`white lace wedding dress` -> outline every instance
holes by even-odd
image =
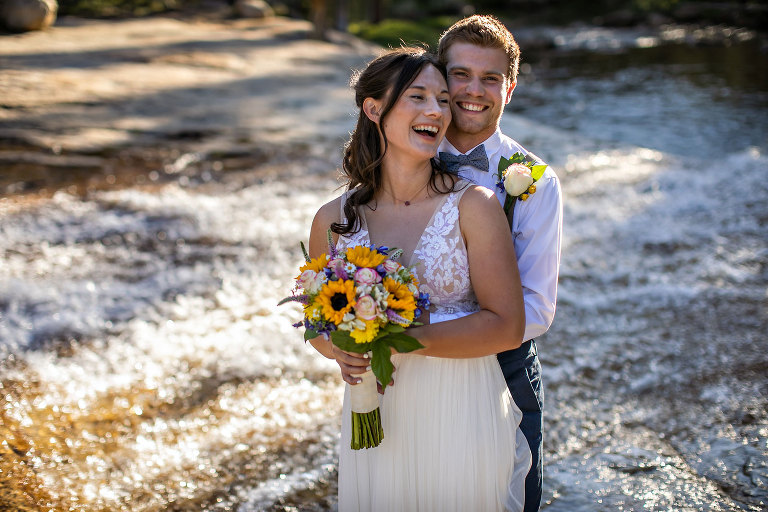
[[[524,481],[530,465],[531,457],[527,442],[518,427],[522,414],[512,400],[495,355],[466,359],[448,359],[396,353],[392,360],[396,367],[395,382],[380,399],[384,439],[377,448],[358,450],[350,449],[349,384],[346,389],[343,408],[339,471],[339,511],[444,512],[521,511],[524,503]],[[460,317],[479,310],[470,282],[466,248],[459,227],[458,203],[463,190],[442,196],[414,251],[409,264],[414,265],[423,291],[430,294],[432,323]],[[348,237],[340,236],[338,248],[370,243],[367,224],[362,211],[362,230]]]

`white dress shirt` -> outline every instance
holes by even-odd
[[[563,207],[560,183],[552,168],[548,166],[542,177],[536,181],[536,192],[530,195],[526,201],[517,200],[514,207],[513,223],[511,227],[524,296],[526,323],[524,341],[538,337],[547,331],[554,319],[561,248]],[[506,193],[497,187],[497,168],[501,157],[509,158],[516,152],[530,154],[526,149],[497,129],[483,144],[489,160],[489,172],[480,171],[471,166],[463,166],[458,170],[461,176],[478,185],[484,186],[494,191],[503,206]],[[445,138],[438,149],[455,155],[462,154]],[[540,159],[531,154],[538,161],[542,163]]]

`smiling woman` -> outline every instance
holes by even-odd
[[[506,218],[492,191],[469,185],[433,159],[451,121],[449,92],[444,67],[422,49],[404,48],[388,52],[372,62],[355,81],[359,120],[346,149],[343,169],[348,178],[347,192],[320,208],[313,221],[308,256],[322,259],[330,226],[334,250],[345,250],[361,261],[372,246],[398,248],[405,265],[416,275],[419,290],[430,296],[429,322],[406,330],[423,345],[412,352],[396,347],[391,359],[397,369],[397,382],[381,382],[387,389],[379,404],[384,435],[377,447],[357,451],[355,422],[350,420],[359,388],[368,384],[368,365],[376,366],[377,358],[346,351],[318,336],[310,342],[325,356],[336,361],[347,384],[343,408],[339,464],[339,510],[414,511],[420,503],[431,503],[432,510],[522,510],[523,482],[532,457],[519,426],[521,412],[511,399],[495,353],[521,345],[524,321],[522,291],[516,266]],[[324,299],[326,315],[363,321],[371,308],[353,303],[354,298],[336,283]],[[413,310],[415,289],[384,278],[384,286],[389,302]]]

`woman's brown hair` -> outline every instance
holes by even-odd
[[[359,112],[356,127],[344,149],[342,171],[347,179],[347,189],[351,191],[343,207],[345,221],[331,224],[331,231],[340,234],[354,233],[360,230],[358,207],[372,201],[382,186],[381,165],[387,147],[387,138],[383,126],[384,119],[405,90],[409,87],[425,66],[432,65],[446,78],[445,68],[434,55],[422,48],[412,47],[400,47],[386,52],[369,63],[363,71],[352,76],[351,84],[355,92],[355,99]],[[430,186],[436,193],[446,193],[454,190],[455,180],[433,157],[431,161],[432,171]],[[378,125],[369,119],[362,110],[365,98],[384,99]]]

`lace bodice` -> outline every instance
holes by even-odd
[[[468,260],[465,242],[460,230],[458,203],[466,187],[458,191],[447,194],[438,204],[437,208],[418,241],[410,262],[400,262],[413,267],[420,283],[420,290],[429,294],[431,303],[430,312],[436,314],[471,313],[479,309],[470,281]],[[360,245],[370,245],[370,238],[364,213],[359,217],[361,229],[356,233],[340,236],[337,245],[339,250]],[[346,195],[342,200],[342,206],[346,199]]]

